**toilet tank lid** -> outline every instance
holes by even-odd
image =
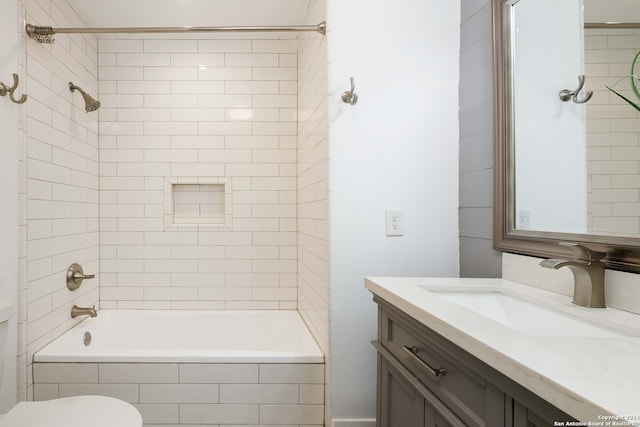
[[[8,300],[1,298],[0,299],[0,322],[2,322],[6,321],[12,317],[14,313],[14,311],[13,304]]]

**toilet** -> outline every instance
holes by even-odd
[[[14,406],[6,415],[0,415],[0,427],[114,427],[142,427],[142,418],[139,412],[131,404],[115,398],[103,396],[76,396],[44,401],[30,402],[23,401]],[[9,320],[13,315],[13,306],[8,302],[0,299],[0,384],[4,365],[4,350],[7,334]]]

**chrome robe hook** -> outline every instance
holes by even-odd
[[[18,100],[14,96],[14,92],[17,87],[19,83],[19,79],[18,75],[14,73],[13,76],[14,83],[12,87],[7,87],[4,83],[0,82],[0,96],[6,96],[8,92],[11,101],[17,104],[22,104],[27,100],[27,96],[23,94]]]
[[[355,81],[353,75],[350,79],[351,89],[352,90],[343,92],[341,98],[343,102],[351,105],[355,105],[356,104],[358,100],[358,96],[355,92]]]
[[[593,95],[593,91],[589,91],[585,92],[583,99],[578,99],[578,95],[584,86],[585,80],[585,75],[579,75],[578,78],[579,82],[579,86],[576,90],[572,91],[565,89],[560,91],[559,94],[560,100],[564,102],[568,102],[570,100],[577,104],[581,104],[585,103],[589,101]]]

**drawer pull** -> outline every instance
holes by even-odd
[[[426,362],[417,355],[419,349],[415,346],[410,347],[406,346],[403,346],[405,351],[413,358],[421,364],[427,367],[431,373],[435,376],[446,376],[446,368],[433,368]]]

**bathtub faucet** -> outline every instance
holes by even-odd
[[[76,305],[74,305],[71,310],[71,317],[74,318],[81,315],[88,315],[91,317],[95,317],[97,316],[97,312],[94,305],[90,308],[79,307]]]

